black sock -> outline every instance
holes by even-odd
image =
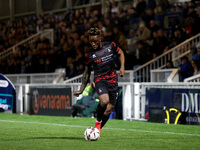
[[[103,114],[102,116],[102,120],[101,127],[102,129],[103,127],[106,123],[108,120],[110,115],[108,116],[107,116]]]
[[[101,106],[100,102],[97,107],[97,121],[101,121],[102,120],[102,116],[106,109],[106,106],[105,108]]]

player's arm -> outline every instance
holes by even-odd
[[[85,67],[85,71],[84,71],[82,79],[82,83],[79,91],[75,91],[74,94],[74,96],[79,96],[81,93],[82,95],[82,93],[86,86],[89,80],[91,72],[91,65],[86,65]]]
[[[119,55],[119,60],[121,65],[120,70],[120,75],[122,78],[125,74],[125,65],[124,67],[125,63],[125,57],[123,52],[119,47],[119,50],[117,54]]]

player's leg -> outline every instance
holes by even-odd
[[[103,128],[103,127],[106,123],[108,121],[109,117],[112,112],[112,110],[113,110],[115,106],[110,103],[107,105],[107,107],[103,115],[102,114],[102,119],[101,128]]]
[[[99,96],[100,102],[97,108],[97,121],[101,121],[102,120],[102,116],[104,113],[109,102],[109,95],[107,94],[103,94]]]
[[[109,102],[109,95],[107,94],[103,94],[99,96],[100,102],[97,108],[97,119],[95,125],[96,128],[100,130],[98,131],[100,131],[102,121],[102,117],[104,113],[107,108],[107,106]]]
[[[109,101],[109,97],[108,93],[107,86],[104,80],[99,80],[99,81],[95,83],[95,88],[100,101],[99,105],[97,107],[97,121],[100,122],[101,122],[102,116],[104,112],[106,109],[106,107]]]
[[[113,84],[109,83],[108,85],[109,95],[109,104],[107,106],[106,110],[102,116],[102,120],[101,127],[102,129],[103,127],[106,123],[108,121],[109,117],[113,110],[117,102],[118,96],[118,84]]]

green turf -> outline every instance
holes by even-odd
[[[48,149],[57,150],[100,150],[98,149],[107,150],[153,150],[157,149],[161,150],[165,149],[169,150],[173,149],[180,150],[200,150],[200,126],[180,125],[170,125],[157,123],[153,123],[134,121],[113,120],[109,120],[102,132],[100,139],[97,141],[85,141],[83,134],[85,129],[90,126],[94,126],[95,119],[89,118],[78,118],[64,117],[42,116],[35,116],[12,114],[0,113],[0,150],[44,150]]]

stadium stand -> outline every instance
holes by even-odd
[[[190,106],[186,107],[185,101],[191,97],[191,102],[195,104],[193,96],[199,87],[199,83],[191,83],[200,81],[199,67],[200,43],[200,31],[198,26],[200,23],[200,9],[198,1],[170,3],[166,0],[159,1],[151,0],[140,0],[136,1],[124,0],[103,1],[97,0],[86,0],[82,1],[76,0],[70,1],[60,0],[59,3],[64,2],[64,6],[61,7],[61,11],[49,11],[55,1],[49,1],[51,5],[47,5],[43,8],[44,12],[37,11],[19,18],[20,14],[11,16],[11,21],[0,21],[0,72],[8,77],[15,85],[16,89],[17,113],[24,114],[29,114],[34,113],[30,111],[38,112],[38,93],[45,95],[49,92],[53,97],[57,91],[67,93],[71,99],[62,104],[62,111],[66,111],[66,107],[70,105],[74,105],[77,101],[76,97],[72,96],[73,91],[79,89],[84,67],[83,58],[84,54],[90,47],[88,39],[87,30],[91,27],[99,27],[102,31],[102,38],[105,40],[115,41],[124,51],[126,59],[126,73],[124,77],[119,79],[120,102],[119,103],[117,113],[120,113],[120,119],[129,120],[145,120],[146,108],[150,101],[148,100],[155,88],[165,91],[167,89],[178,89],[181,93],[183,88],[191,92],[188,94],[182,93],[182,106],[178,105],[184,111],[188,111]],[[170,99],[175,105],[179,104],[181,97],[180,93],[174,93]],[[44,99],[40,109],[46,109],[47,99]],[[178,84],[177,73],[183,76]],[[8,49],[12,49],[9,54],[4,55]],[[191,110],[197,112],[197,110],[192,105]],[[68,9],[68,1],[73,4]],[[185,74],[184,69],[189,70],[189,74]],[[65,74],[65,81],[60,80]],[[65,70],[60,73],[54,70]],[[156,99],[163,100],[156,95]],[[116,65],[118,68],[118,63],[116,60]],[[163,97],[168,99],[168,96]]]
[[[140,0],[134,7],[132,3],[125,4],[124,8],[116,2],[107,2],[104,14],[97,10],[80,8],[78,9],[68,9],[62,14],[50,13],[52,14],[43,14],[20,18],[19,20],[4,22],[0,22],[0,51],[1,53],[10,47],[40,31],[47,29],[54,29],[54,43],[51,47],[51,42],[46,37],[36,37],[34,43],[24,45],[7,59],[0,59],[0,72],[4,74],[31,73],[46,73],[53,72],[58,68],[66,68],[66,79],[74,77],[81,74],[84,70],[83,61],[84,52],[88,50],[90,46],[87,37],[88,36],[86,31],[91,27],[99,27],[102,31],[102,36],[104,40],[110,40],[114,41],[124,50],[126,57],[126,70],[132,70],[165,53],[172,48],[188,39],[196,35],[200,32],[198,26],[200,22],[200,7],[192,2],[176,3],[171,3],[148,1]],[[199,41],[198,39],[196,43],[192,43],[189,48],[195,48]],[[129,33],[130,30],[136,34],[131,37]],[[135,48],[129,50],[127,46]],[[180,64],[173,64],[178,68]],[[172,58],[168,58],[166,61],[172,60]],[[192,76],[193,70],[190,66]],[[199,60],[199,55],[195,58]],[[132,39],[130,44],[128,42],[129,40]]]

